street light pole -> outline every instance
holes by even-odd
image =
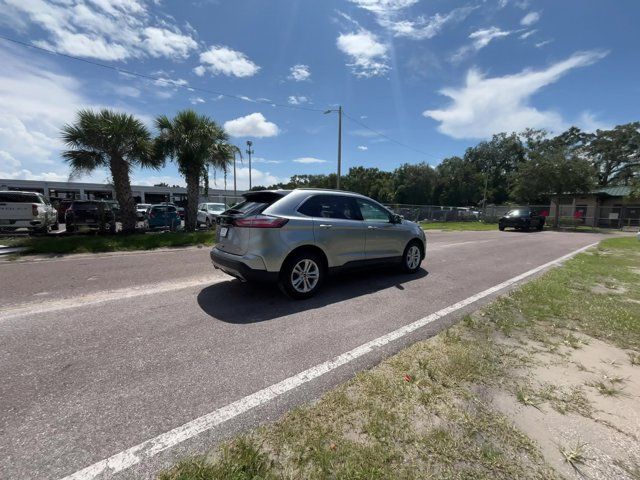
[[[249,157],[249,190],[251,190],[252,186],[252,163],[251,156],[253,152],[254,154],[254,150],[252,150],[252,141],[249,140],[246,142],[248,147],[246,151]]]
[[[337,170],[336,189],[340,190],[341,167],[342,133],[342,106],[339,106],[337,110],[335,109],[331,109],[324,112],[326,114],[333,112],[337,112],[339,117],[338,126],[338,149],[337,166]]]

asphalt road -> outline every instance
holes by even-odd
[[[59,479],[256,392],[531,269],[602,239],[603,235],[548,232],[525,233],[495,232],[428,233],[427,260],[420,274],[409,276],[394,272],[374,271],[331,278],[317,297],[307,301],[290,301],[275,288],[243,284],[211,268],[207,249],[199,249],[78,256],[0,263],[0,471],[0,478]],[[384,346],[243,414],[161,452],[119,474],[117,478],[147,478],[185,454],[202,453],[217,442],[247,428],[274,419],[293,406],[312,400],[334,385],[414,341],[430,336],[490,299],[486,298]]]

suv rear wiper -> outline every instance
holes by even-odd
[[[243,213],[242,211],[235,209],[229,209],[224,212],[224,213],[228,214],[239,213]]]

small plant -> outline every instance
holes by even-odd
[[[575,469],[578,470],[577,466],[585,463],[587,459],[585,455],[584,447],[588,444],[584,443],[582,444],[578,444],[574,447],[558,447],[565,460],[568,463]]]
[[[535,396],[521,387],[518,387],[516,394],[516,398],[518,402],[526,406],[531,406],[539,410],[540,410],[539,405],[541,403],[540,400],[536,399]]]
[[[615,397],[621,395],[623,392],[623,388],[618,386],[617,382],[608,381],[604,380],[593,382],[587,385],[597,389],[596,390],[602,395],[605,396]]]
[[[628,352],[629,360],[630,364],[634,366],[640,366],[640,353],[634,352]]]

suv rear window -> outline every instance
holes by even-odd
[[[72,210],[81,211],[94,211],[98,209],[98,205],[97,203],[85,202],[75,202],[71,205]]]
[[[225,211],[224,214],[240,214],[244,215],[251,214],[257,214],[262,212],[268,207],[288,194],[288,191],[277,192],[269,191],[264,191],[262,192],[251,192],[244,194],[245,201],[233,206]]]
[[[363,220],[360,211],[354,198],[341,195],[315,195],[303,203],[297,210],[304,215],[315,217],[354,220]]]
[[[29,203],[42,203],[41,199],[38,195],[34,193],[8,192],[2,192],[0,195],[0,202]]]

